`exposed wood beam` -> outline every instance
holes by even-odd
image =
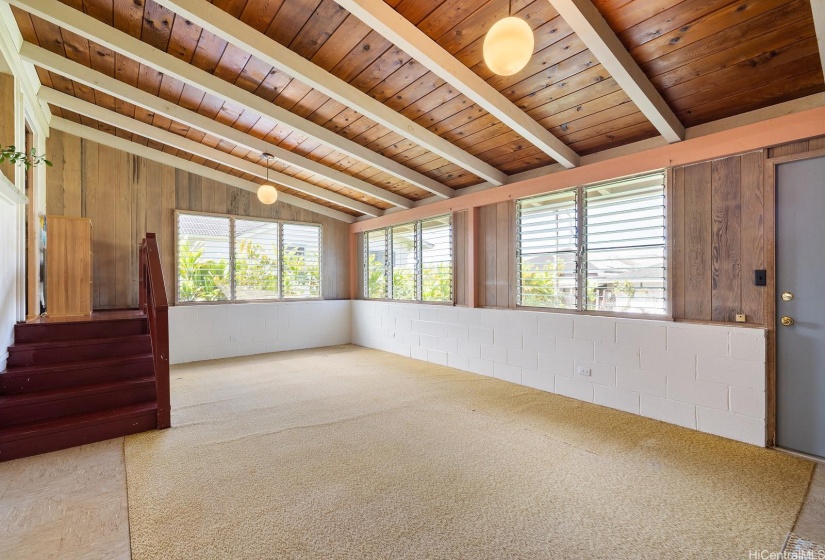
[[[708,133],[677,143],[661,143],[640,151],[607,157],[604,152],[584,157],[580,167],[561,170],[548,176],[538,177],[496,188],[438,201],[411,209],[388,212],[382,217],[356,221],[349,229],[353,233],[424,219],[433,216],[546,193],[570,187],[588,184],[726,157],[768,147],[825,135],[825,103],[799,112],[783,112],[771,118],[750,124],[717,130],[704,128]],[[817,94],[816,98],[821,100],[824,94]]]
[[[20,57],[40,67],[163,116],[244,148],[257,152],[270,152],[277,159],[293,166],[316,174],[348,188],[358,191],[401,208],[410,208],[415,204],[406,198],[356,178],[300,155],[270,144],[265,141],[221,123],[198,113],[184,108],[59,55],[30,43],[24,43],[20,51]]]
[[[247,91],[151,46],[115,28],[64,4],[57,0],[7,0],[13,5],[63,28],[196,88],[293,129],[315,140],[401,179],[444,198],[454,197],[454,190],[422,174],[320,126]]]
[[[85,126],[54,115],[51,120],[52,128],[75,136],[106,145],[119,150],[207,178],[238,188],[252,192],[257,192],[258,184],[242,179],[167,153]],[[284,193],[279,193],[278,203],[283,203],[302,208],[348,223],[354,223],[355,218],[345,213]]]
[[[0,54],[8,63],[12,72],[18,79],[25,96],[31,100],[34,124],[42,135],[48,135],[49,123],[51,115],[47,107],[36,102],[36,95],[41,85],[34,66],[20,60],[18,53],[24,42],[22,35],[18,27],[10,6],[4,2],[0,1]]]
[[[676,142],[684,139],[684,127],[659,93],[632,57],[594,5],[591,0],[549,0],[554,8],[621,87],[628,96],[668,142]]]
[[[418,62],[462,93],[525,139],[566,167],[576,167],[580,159],[576,153],[500,93],[382,0],[335,0],[338,4],[410,55]]]
[[[824,73],[825,71],[825,0],[811,0],[811,6],[816,34],[818,49],[820,57],[821,65]]]
[[[40,99],[57,106],[100,121],[120,129],[140,135],[144,137],[204,158],[265,179],[267,175],[267,167],[207,146],[176,134],[88,102],[50,88],[42,87],[39,95]],[[375,217],[382,215],[382,210],[282,173],[269,169],[268,176],[270,181],[281,184],[314,197]]]
[[[196,24],[220,38],[321,92],[331,98],[355,110],[391,130],[470,172],[497,185],[506,184],[507,175],[473,155],[411,120],[272,39],[216,6],[204,0],[154,0],[159,4]]]

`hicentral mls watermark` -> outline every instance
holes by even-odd
[[[784,551],[780,552],[765,550],[750,550],[748,560],[825,560],[825,551]]]

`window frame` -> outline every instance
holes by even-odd
[[[673,277],[671,269],[673,244],[672,239],[672,207],[670,203],[672,199],[672,169],[666,168],[627,176],[562,188],[556,190],[517,199],[512,209],[515,214],[514,220],[516,227],[514,238],[515,250],[515,301],[514,308],[533,311],[593,316],[603,316],[621,318],[673,321]],[[595,310],[587,309],[585,300],[586,290],[586,276],[587,270],[585,264],[586,242],[586,234],[584,226],[585,196],[586,189],[616,182],[640,179],[659,174],[663,175],[664,221],[664,286],[665,290],[664,305],[664,313],[660,314]],[[576,308],[569,308],[526,306],[520,305],[521,291],[519,268],[521,261],[521,252],[518,228],[518,203],[522,200],[541,197],[554,192],[562,193],[566,191],[575,192],[577,201],[576,214],[577,246],[576,272],[578,289]]]
[[[456,263],[454,219],[453,213],[449,212],[411,221],[404,222],[370,230],[364,231],[362,241],[362,260],[360,264],[362,277],[361,295],[363,300],[386,302],[407,303],[455,306],[456,290]],[[449,300],[442,301],[422,300],[423,277],[421,231],[421,222],[445,216],[449,220],[450,234],[451,289]],[[414,231],[416,260],[415,267],[416,299],[411,300],[393,299],[393,271],[394,257],[392,233],[393,228],[407,226],[412,224]],[[368,292],[369,272],[368,266],[369,258],[368,234],[383,230],[386,255],[385,267],[386,297],[379,298],[370,297]]]
[[[174,214],[174,293],[175,305],[214,305],[312,301],[324,300],[323,293],[324,267],[323,248],[323,223],[306,222],[230,214],[195,211],[175,209]],[[179,297],[179,281],[178,274],[179,252],[179,218],[181,214],[187,215],[204,216],[229,219],[230,275],[230,299],[219,301],[181,301]],[[248,299],[240,300],[235,299],[236,294],[235,277],[235,250],[236,246],[235,231],[235,220],[258,221],[279,224],[278,231],[278,254],[279,298]],[[283,224],[292,224],[319,227],[319,233],[319,293],[319,297],[283,298]]]

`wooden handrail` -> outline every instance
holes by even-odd
[[[157,399],[157,429],[163,429],[171,427],[169,349],[168,306],[158,246],[155,233],[147,233],[140,246],[139,305],[146,315],[148,320],[153,354]]]

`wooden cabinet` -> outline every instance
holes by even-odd
[[[55,216],[47,216],[46,225],[47,238],[46,251],[46,304],[47,314],[54,317],[92,314],[92,224],[90,219]]]

